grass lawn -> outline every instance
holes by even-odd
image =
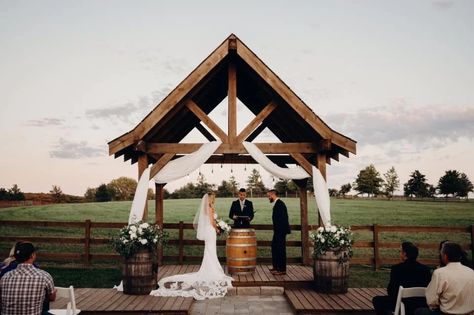
[[[444,202],[396,201],[353,199],[331,199],[332,223],[346,225],[369,225],[373,224],[415,226],[466,226],[474,224],[474,202]],[[0,220],[72,221],[82,221],[89,219],[95,222],[127,222],[131,202],[110,202],[106,203],[59,204],[44,206],[7,208],[0,209]],[[58,285],[72,284],[78,287],[109,287],[120,281],[119,263],[115,262],[114,267],[101,269],[83,268],[68,264],[42,264],[46,269],[52,273]],[[164,218],[166,223],[185,222],[192,222],[196,210],[199,204],[200,199],[184,199],[182,200],[165,200]],[[388,278],[388,268],[374,273],[369,267],[351,266],[350,287],[385,286]],[[449,235],[445,233],[430,234],[422,233],[383,233],[380,241],[393,241],[412,240],[418,242],[438,242],[444,239],[449,239],[469,244],[470,238],[459,235]],[[37,235],[78,236],[83,235],[82,229],[42,228],[22,228],[0,227],[1,235]],[[253,198],[254,207],[257,211],[253,222],[259,224],[271,224],[271,206],[266,198]],[[300,224],[299,198],[282,198],[287,205],[291,224]],[[68,252],[81,251],[82,245],[72,245],[55,246],[50,244],[44,246],[45,251]],[[217,198],[216,210],[221,217],[226,218],[232,199],[228,198]],[[315,200],[309,197],[309,224],[317,224]],[[115,230],[94,230],[94,236],[107,237],[114,235]],[[356,240],[370,240],[370,233],[356,233]],[[93,252],[112,252],[108,246],[96,246]],[[371,255],[371,250],[357,249],[354,256]],[[154,221],[154,201],[149,202],[150,221]],[[258,235],[259,239],[269,239],[272,233],[259,231]],[[397,257],[397,250],[384,250],[383,255]],[[0,251],[5,252],[12,245],[8,243],[0,243]],[[289,248],[289,256],[298,256],[299,248]],[[301,234],[295,230],[288,239],[298,240]],[[426,257],[437,255],[432,251],[423,250],[421,255]],[[193,231],[186,231],[187,238],[193,238]],[[268,255],[269,249],[265,248],[259,253]],[[198,248],[188,248],[187,251],[202,250]],[[175,248],[168,248],[169,253],[175,252]]]

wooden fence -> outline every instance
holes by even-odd
[[[94,222],[87,220],[83,222],[22,221],[0,221],[0,243],[4,245],[3,248],[7,248],[19,240],[31,241],[36,244],[54,244],[58,245],[75,244],[83,249],[79,252],[68,253],[62,252],[57,253],[41,251],[41,259],[51,261],[69,261],[86,265],[105,260],[115,260],[121,257],[117,254],[103,253],[96,253],[91,250],[93,246],[103,246],[110,243],[110,239],[103,237],[93,237],[93,230],[106,229],[113,229],[118,230],[127,223]],[[474,258],[474,225],[463,227],[400,226],[399,226],[368,225],[351,227],[355,234],[365,233],[370,235],[369,240],[363,241],[358,240],[354,244],[354,248],[366,249],[372,253],[368,255],[355,255],[351,260],[351,264],[370,265],[377,269],[381,266],[397,263],[399,258],[383,257],[382,249],[392,249],[400,247],[400,242],[391,242],[381,241],[382,233],[427,233],[431,234],[442,233],[459,236],[465,241],[461,245],[464,249],[471,252],[472,258]],[[198,262],[203,258],[199,256],[185,255],[184,251],[185,247],[204,245],[203,241],[185,238],[185,231],[194,229],[192,224],[182,222],[176,223],[164,223],[164,231],[177,231],[177,238],[169,239],[168,246],[177,248],[177,255],[170,255],[162,257],[164,261],[178,263]],[[59,236],[33,236],[17,235],[10,233],[1,233],[4,227],[37,228],[83,229],[83,236],[69,237],[63,235],[71,235],[71,233],[63,233]],[[428,249],[437,251],[439,243],[432,243],[416,242],[420,249]],[[252,226],[258,231],[272,231],[272,225],[257,224]],[[434,265],[438,264],[438,258],[434,255],[428,259],[420,259],[424,264]],[[266,240],[258,240],[257,244],[258,248],[270,247],[272,241]],[[301,241],[287,240],[287,247],[301,247]],[[288,257],[287,262],[292,263],[301,263],[303,258],[299,257]],[[271,257],[259,257],[258,262],[267,263],[271,262]],[[301,225],[291,225],[292,231],[301,231]],[[217,246],[225,246],[225,240],[217,240]],[[5,257],[9,254],[4,249],[0,254]],[[316,228],[316,226],[310,226],[310,230]],[[226,257],[218,257],[223,261]]]

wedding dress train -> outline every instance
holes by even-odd
[[[206,193],[201,202],[201,206],[196,215],[195,220],[195,227],[197,231],[197,238],[205,242],[203,261],[198,272],[171,276],[163,278],[158,282],[159,288],[151,292],[150,295],[159,296],[171,296],[192,297],[199,301],[208,298],[216,298],[225,296],[229,287],[232,287],[232,277],[226,275],[218,260],[216,246],[216,233],[214,227],[210,224],[208,195]]]

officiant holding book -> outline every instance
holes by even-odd
[[[253,219],[254,215],[253,203],[246,199],[246,191],[243,187],[239,191],[239,197],[237,200],[233,201],[230,209],[229,216],[234,221],[233,228],[250,228],[250,221]]]

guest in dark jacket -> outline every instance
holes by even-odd
[[[399,286],[408,287],[426,287],[431,279],[431,273],[430,268],[416,261],[418,254],[418,249],[412,242],[403,242],[401,246],[400,257],[403,262],[391,267],[390,280],[387,289],[388,296],[375,296],[372,301],[377,315],[383,315],[390,314],[394,311],[399,288]],[[426,307],[426,299],[422,297],[420,298],[414,298],[404,299],[405,309],[407,315],[412,315],[417,307]]]
[[[243,187],[239,191],[239,199],[233,201],[229,213],[229,218],[234,220],[233,228],[250,228],[250,222],[254,216],[254,212],[253,203],[246,199],[246,191]]]

